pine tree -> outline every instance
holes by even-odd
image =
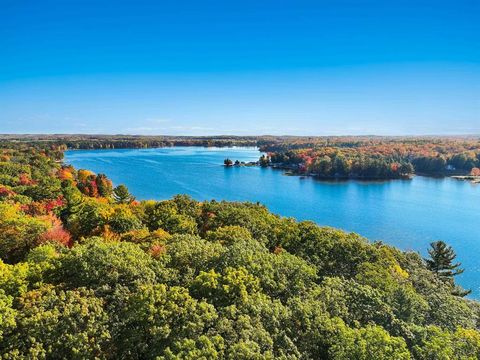
[[[66,204],[63,208],[60,213],[60,217],[64,224],[68,224],[68,221],[71,216],[76,214],[80,209],[83,202],[83,198],[82,194],[76,186],[72,185],[72,182],[68,180],[64,180],[62,183],[62,194]]]
[[[100,196],[104,197],[108,197],[113,194],[112,193],[112,182],[103,174],[99,174],[96,176],[95,183],[96,181],[98,191]]]
[[[114,200],[118,203],[130,203],[135,200],[135,197],[130,194],[127,187],[124,185],[118,185],[113,191],[113,196]]]
[[[437,241],[430,244],[431,247],[428,252],[431,258],[426,260],[428,268],[439,276],[443,278],[451,278],[464,272],[464,270],[460,269],[461,263],[453,263],[453,261],[456,257],[456,255],[451,247],[442,241]]]
[[[427,267],[436,274],[443,280],[450,282],[454,288],[452,294],[460,296],[467,296],[472,290],[464,290],[460,287],[455,285],[453,277],[462,274],[465,270],[460,268],[461,263],[454,263],[456,256],[454,250],[443,241],[437,241],[430,244],[431,247],[428,251],[431,259],[426,259]]]
[[[262,155],[259,160],[260,166],[263,167],[267,167],[269,165],[270,159],[268,156]]]

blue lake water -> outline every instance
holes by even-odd
[[[457,280],[465,287],[473,289],[473,297],[480,298],[480,186],[448,178],[440,179],[416,177],[412,180],[400,180],[376,182],[347,181],[341,182],[327,182],[293,176],[285,176],[281,171],[256,167],[242,167],[226,168],[222,166],[224,158],[243,161],[256,161],[260,154],[256,148],[220,148],[177,147],[153,149],[82,150],[65,151],[65,162],[74,166],[106,174],[116,185],[124,183],[138,199],[167,199],[178,193],[188,194],[198,200],[210,199],[261,202],[273,212],[281,215],[294,217],[300,220],[312,220],[321,225],[327,225],[358,233],[372,240],[381,240],[405,250],[415,250],[425,255],[430,242],[437,240],[443,240],[453,247],[457,254],[457,258],[466,270]]]

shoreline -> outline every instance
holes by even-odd
[[[468,175],[454,175],[456,176],[451,176],[451,178],[461,181],[468,181],[472,183],[473,184],[480,184],[480,176]]]
[[[242,161],[239,163],[233,163],[230,165],[222,165],[225,167],[268,167],[277,170],[282,170],[286,176],[296,176],[313,178],[320,181],[346,181],[350,180],[365,181],[379,181],[402,180],[411,180],[415,176],[420,176],[432,178],[450,178],[463,181],[469,181],[474,184],[480,183],[480,177],[462,173],[463,172],[454,171],[449,174],[443,173],[433,173],[431,174],[422,172],[407,174],[397,177],[372,177],[350,176],[319,176],[315,174],[297,172],[296,168],[288,165],[270,164],[266,166],[262,166],[259,161],[252,161],[246,162]],[[103,147],[81,148],[68,147],[62,151],[81,151],[104,150],[135,150],[156,149],[182,147],[192,147],[217,149],[234,148],[254,148],[263,154],[259,146],[251,145],[210,145],[199,143],[189,145],[172,143],[159,146],[131,147]]]
[[[321,176],[314,174],[297,172],[292,168],[288,166],[271,165],[265,166],[261,166],[258,161],[256,162],[240,162],[240,164],[233,164],[229,165],[221,164],[226,168],[251,167],[269,168],[284,172],[283,175],[288,176],[294,176],[302,178],[311,178],[320,181],[347,181],[351,180],[362,181],[380,181],[403,180],[412,180],[416,176],[431,178],[450,178],[460,180],[469,180],[473,176],[467,175],[453,175],[439,174],[417,173],[408,174],[398,177],[365,177],[357,176],[353,177],[345,176]],[[480,177],[477,178],[473,183],[480,183]]]

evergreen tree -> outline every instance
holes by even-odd
[[[263,167],[267,167],[269,165],[270,159],[268,156],[262,155],[259,160],[260,166]]]
[[[62,183],[62,194],[65,200],[66,204],[62,209],[60,213],[60,218],[66,225],[71,216],[77,214],[83,202],[82,194],[78,188],[72,184],[72,182],[68,180],[64,180]]]
[[[98,174],[95,180],[97,187],[99,195],[103,197],[108,197],[113,194],[112,193],[112,184],[110,180],[103,174]]]
[[[454,263],[456,255],[452,248],[442,241],[437,241],[430,244],[431,247],[428,251],[431,259],[426,259],[427,267],[442,279],[451,283],[454,287],[452,294],[459,296],[465,296],[472,292],[470,290],[465,290],[460,287],[455,285],[453,277],[462,274],[465,270],[460,268],[461,263]]]
[[[452,263],[456,257],[456,255],[452,248],[442,241],[437,241],[430,244],[431,247],[428,251],[431,259],[426,260],[428,268],[439,276],[446,279],[450,279],[464,272],[464,269],[460,269],[461,263]]]
[[[415,171],[413,165],[409,162],[405,162],[401,164],[400,169],[400,173],[403,174],[413,174]]]
[[[127,187],[124,185],[118,185],[113,191],[113,196],[114,200],[118,203],[129,203],[135,200],[135,197],[130,194]]]

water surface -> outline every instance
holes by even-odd
[[[405,250],[416,250],[425,255],[429,243],[436,240],[442,240],[453,246],[466,271],[458,280],[463,286],[473,289],[473,297],[480,298],[480,186],[456,180],[416,177],[412,180],[399,180],[375,182],[348,181],[338,182],[327,182],[293,176],[284,176],[281,171],[256,167],[226,168],[221,165],[227,156],[233,160],[248,161],[257,160],[260,154],[256,148],[220,148],[176,147],[174,148],[145,149],[91,150],[65,151],[65,161],[75,166],[106,174],[116,185],[124,183],[138,199],[167,199],[178,193],[188,194],[198,200],[214,199],[221,200],[258,201],[266,205],[272,212],[302,220],[312,220],[321,225],[327,225],[358,233],[372,240],[381,240]]]

